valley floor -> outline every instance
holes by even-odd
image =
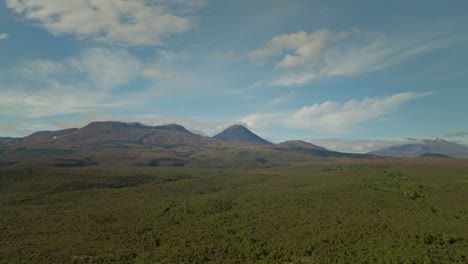
[[[355,263],[468,263],[468,162],[459,160],[415,159],[385,159],[377,160],[325,159],[321,161],[270,168],[238,169],[182,167],[176,168],[109,168],[94,166],[78,168],[0,167],[0,263]]]

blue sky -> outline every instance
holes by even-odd
[[[363,140],[394,140],[407,137],[418,138],[443,137],[450,140],[468,144],[468,52],[467,1],[351,1],[261,0],[257,1],[209,0],[102,0],[98,1],[6,0],[0,6],[0,136],[24,136],[34,131],[79,127],[96,120],[138,121],[147,124],[179,123],[194,131],[210,135],[233,123],[242,123],[264,137],[276,142],[289,139],[342,139],[357,142]]]

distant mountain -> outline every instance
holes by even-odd
[[[20,138],[6,137],[0,137],[0,146],[3,145],[15,144],[20,142],[24,139]]]
[[[430,151],[434,153],[439,153],[453,157],[460,158],[468,158],[468,147],[458,144],[451,142],[446,141],[440,138],[438,138],[434,140],[424,140],[424,144],[425,143],[434,151]]]
[[[129,123],[108,121],[93,122],[79,129],[72,130],[68,133],[64,133],[56,136],[53,140],[57,143],[63,143],[84,144],[100,142],[99,143],[111,141],[137,141],[145,135],[151,133],[155,129],[152,127],[143,125],[139,123]]]
[[[109,121],[93,122],[81,128],[66,129],[57,131],[39,131],[23,138],[0,138],[0,161],[6,164],[13,162],[30,162],[64,164],[59,160],[64,158],[74,161],[65,165],[75,166],[107,162],[111,164],[118,164],[124,162],[149,163],[148,159],[158,159],[161,164],[169,162],[180,164],[187,164],[187,156],[192,155],[196,149],[205,148],[209,150],[218,146],[221,142],[217,140],[192,133],[180,125],[147,126],[139,123],[129,123]]]
[[[109,121],[103,122],[93,122],[81,128],[75,128],[56,131],[43,131],[37,132],[23,138],[0,138],[0,166],[6,166],[26,164],[39,164],[56,167],[78,167],[102,165],[117,166],[128,165],[132,166],[145,167],[169,166],[173,167],[194,165],[223,168],[227,166],[242,167],[266,167],[290,161],[301,162],[325,158],[376,158],[376,156],[367,154],[353,154],[330,151],[318,146],[302,141],[287,141],[276,146],[254,134],[246,128],[238,125],[232,126],[212,138],[195,134],[176,124],[157,126],[148,126],[138,123],[128,123]]]
[[[383,156],[404,157],[417,157],[425,153],[431,152],[431,150],[428,146],[424,145],[417,143],[419,144],[408,144],[397,146],[390,147],[381,149],[379,150],[368,152],[370,154],[380,155]]]
[[[241,125],[234,125],[229,127],[213,137],[213,138],[224,141],[240,142],[251,143],[266,145],[273,145],[272,143],[260,137]]]
[[[419,142],[412,144],[408,144],[386,148],[380,150],[369,152],[369,154],[374,154],[384,156],[407,157],[418,157],[426,153],[435,153],[444,155],[456,158],[468,158],[468,147],[463,146],[452,142],[449,142],[439,138],[432,140],[423,140]]]
[[[138,123],[129,123],[110,121],[101,121],[99,122],[92,122],[81,128],[74,128],[55,131],[39,131],[23,138],[0,140],[6,143],[11,142],[29,147],[40,146],[55,147],[60,146],[64,147],[69,146],[73,146],[80,147],[90,145],[124,142],[126,143],[158,145],[177,144],[195,145],[204,144],[200,141],[212,140],[192,133],[182,126],[173,124],[169,125],[155,126],[148,126]]]
[[[421,155],[418,157],[425,158],[452,158],[452,157],[445,155],[437,153],[425,153]]]
[[[291,141],[287,141],[279,143],[277,146],[282,148],[297,149],[308,149],[323,150],[327,150],[326,148],[309,143],[304,141],[298,140],[293,140]]]

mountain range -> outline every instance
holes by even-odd
[[[427,139],[419,141],[417,140],[411,140],[415,143],[406,144],[382,149],[375,151],[369,152],[369,154],[381,155],[382,156],[405,157],[431,156],[427,154],[437,154],[455,158],[468,158],[468,147],[463,146],[455,143],[444,140],[440,138],[437,138],[432,140]]]
[[[381,150],[366,154],[343,153],[329,150],[323,147],[299,140],[287,141],[277,144],[268,141],[255,134],[245,127],[240,125],[232,125],[213,137],[208,137],[193,133],[182,126],[175,124],[156,126],[149,126],[138,123],[128,123],[109,121],[93,122],[81,128],[73,128],[54,131],[39,131],[22,138],[0,138],[0,165],[23,164],[42,164],[63,167],[72,166],[86,166],[100,164],[116,165],[153,166],[185,166],[196,165],[220,167],[259,166],[271,166],[288,162],[306,162],[314,159],[329,158],[379,158],[379,156],[418,157],[422,155],[426,157],[441,158],[441,155],[459,158],[468,157],[468,148],[440,139],[432,141],[428,140],[416,143]]]
[[[288,162],[304,162],[319,158],[333,157],[364,158],[376,157],[374,155],[345,153],[336,152],[302,141],[294,141],[284,142],[276,145],[260,137],[241,125],[235,125],[227,128],[220,133],[212,137],[203,136],[191,132],[182,126],[175,124],[159,126],[149,126],[138,123],[128,123],[109,121],[103,122],[93,122],[81,128],[73,128],[54,131],[40,131],[22,138],[0,138],[0,165],[23,164],[41,164],[62,167],[87,166],[99,164],[106,164],[114,166],[126,165],[143,166],[186,166],[197,165],[213,167],[271,166]]]

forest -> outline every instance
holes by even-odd
[[[0,167],[0,263],[351,263],[467,263],[468,244],[468,164],[462,160],[380,159],[320,159],[309,162],[276,166],[271,168],[262,167],[242,168],[223,167],[169,166],[130,168],[94,166],[82,167],[11,166]]]

